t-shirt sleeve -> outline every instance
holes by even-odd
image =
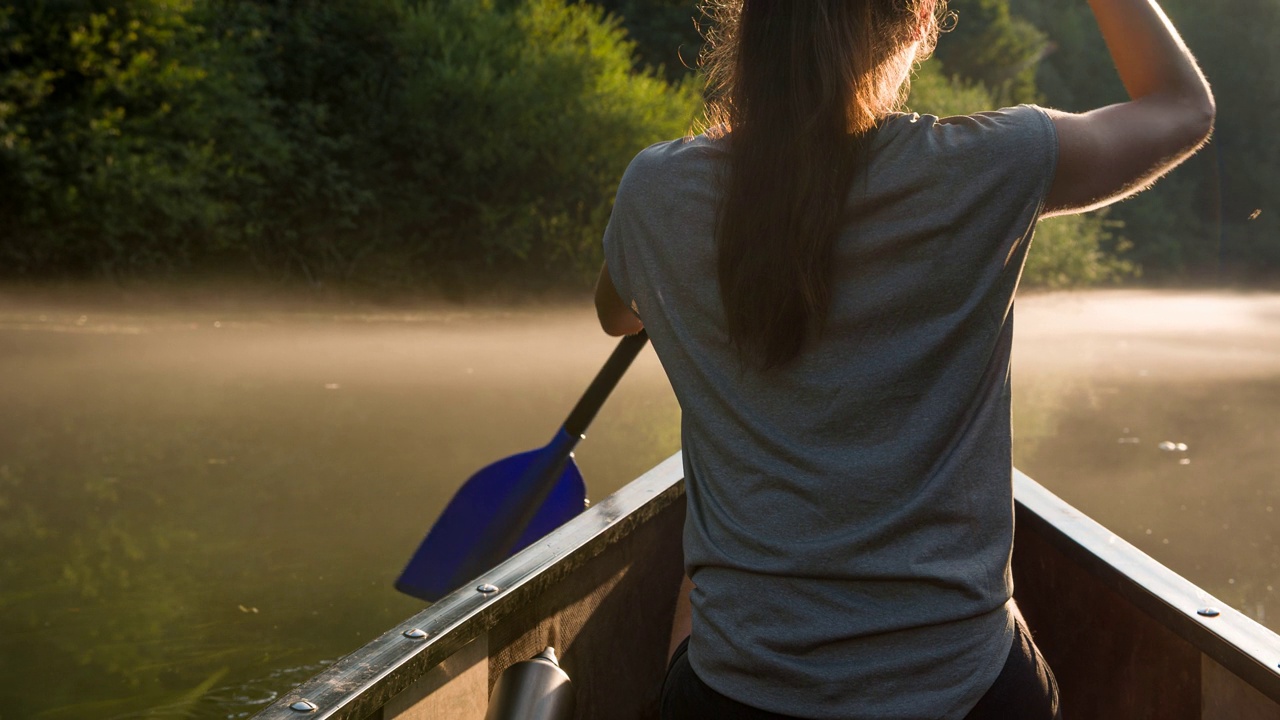
[[[638,249],[628,247],[629,243],[637,243],[639,235],[635,230],[639,221],[636,195],[640,157],[632,161],[619,184],[611,214],[603,235],[604,258],[614,286],[622,300],[635,312],[634,280],[631,275],[632,266],[628,261],[629,254],[634,254]]]
[[[643,244],[651,241],[654,235],[654,218],[659,212],[660,201],[668,194],[664,192],[663,173],[664,152],[671,143],[661,142],[640,151],[631,161],[618,184],[618,191],[613,200],[613,211],[609,215],[609,222],[604,228],[604,261],[609,267],[609,277],[622,300],[638,316],[641,311],[636,303],[648,288],[646,271],[653,265],[655,248]]]
[[[992,249],[1005,264],[1020,266],[1036,223],[1040,217],[1056,171],[1058,152],[1057,134],[1051,119],[1042,108],[1030,104],[939,120],[937,126],[942,142],[952,146],[951,161],[944,170],[950,191],[961,206],[970,208],[970,216],[979,236],[1000,238]]]
[[[1051,187],[1058,160],[1058,141],[1056,128],[1045,109],[1032,105],[1020,105],[1011,108],[979,114],[977,119],[991,124],[994,131],[989,153],[993,160],[1003,159],[1002,167],[1010,176],[1009,180],[1017,180],[1027,188],[1032,198],[1038,201],[1037,214],[1043,209],[1043,203]]]

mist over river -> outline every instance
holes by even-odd
[[[599,330],[586,302],[502,307],[384,306],[262,296],[0,290],[0,719],[242,718],[423,606],[393,590],[390,584],[458,484],[489,461],[545,444],[614,346]],[[1023,296],[1018,302],[1013,373],[1015,465],[1135,545],[1262,624],[1280,630],[1280,510],[1280,295],[1104,291]],[[679,409],[653,352],[646,349],[605,406],[576,454],[592,498],[600,499],[679,448]]]

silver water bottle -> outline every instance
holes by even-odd
[[[573,717],[574,705],[574,696],[569,677],[560,667],[554,648],[549,647],[533,658],[510,666],[500,676],[493,690],[485,720],[569,720]]]

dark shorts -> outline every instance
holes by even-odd
[[[1003,669],[991,687],[967,716],[965,720],[1062,720],[1057,684],[1052,672],[1036,647],[1022,621],[1018,617],[1012,647]],[[703,720],[721,718],[737,720],[801,720],[793,717],[759,710],[726,697],[703,683],[693,671],[687,657],[687,637],[672,658],[662,691],[662,720]]]

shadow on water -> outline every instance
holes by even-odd
[[[280,308],[193,302],[167,309],[0,296],[0,651],[0,718],[242,718],[422,606],[390,589],[392,580],[458,484],[493,459],[545,444],[613,347],[586,306],[413,310],[341,306]],[[1280,297],[1092,293],[1020,299],[1015,372],[1016,461],[1024,469],[1149,553],[1260,621],[1280,627],[1272,587],[1280,582],[1273,534],[1280,384]],[[593,499],[600,499],[678,448],[678,408],[652,351],[645,351],[604,408],[577,455]]]

